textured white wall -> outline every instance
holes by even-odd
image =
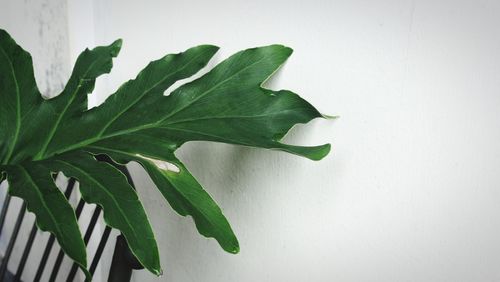
[[[487,281],[500,281],[500,204],[500,119],[497,112],[500,107],[500,1],[411,1],[407,0],[339,1],[258,0],[254,1],[113,1],[100,2],[95,24],[99,43],[108,43],[118,37],[124,38],[123,50],[107,83],[112,91],[125,80],[133,77],[149,60],[202,43],[213,43],[222,47],[216,62],[239,49],[272,43],[281,43],[294,47],[295,53],[269,86],[294,90],[317,106],[322,112],[342,115],[338,121],[318,121],[292,131],[286,141],[304,144],[333,143],[333,154],[318,163],[281,153],[216,144],[187,144],[179,155],[224,210],[241,242],[241,253],[234,256],[223,252],[215,242],[198,235],[191,220],[179,217],[172,212],[145,174],[139,170],[134,171],[159,241],[165,275],[158,280],[146,272],[136,272],[135,281]]]
[[[36,78],[40,91],[47,96],[52,96],[58,94],[63,87],[70,74],[70,70],[68,48],[68,35],[67,12],[66,1],[62,0],[44,0],[40,1],[28,0],[22,1],[0,0],[0,27],[8,31],[23,48],[30,52],[33,58]]]
[[[152,59],[202,43],[213,43],[222,47],[215,62],[242,48],[281,42],[296,49],[294,55],[268,86],[295,90],[325,113],[342,115],[338,121],[319,121],[293,129],[286,141],[303,144],[333,143],[333,153],[322,162],[313,162],[283,153],[218,144],[192,143],[183,147],[179,155],[224,210],[240,240],[241,254],[225,254],[214,241],[199,236],[191,220],[175,215],[143,172],[136,165],[133,172],[158,238],[165,275],[159,279],[144,271],[135,272],[135,281],[454,281],[500,281],[500,205],[500,146],[499,92],[500,86],[500,1],[411,1],[407,0],[339,1],[258,0],[254,1],[95,1],[82,4],[69,3],[70,61],[84,45],[109,43],[117,37],[124,38],[124,46],[112,74],[98,82],[94,103],[101,101],[124,81],[132,77]],[[34,22],[23,30],[1,2],[0,24],[9,29],[30,51],[47,49],[36,45],[37,39],[31,35],[39,26]]]

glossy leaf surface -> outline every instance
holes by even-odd
[[[175,155],[175,151],[183,144],[190,141],[209,141],[279,150],[318,160],[329,154],[330,144],[309,147],[286,145],[279,140],[296,124],[305,123],[322,116],[314,107],[289,90],[273,91],[260,86],[286,61],[293,51],[288,47],[277,45],[248,49],[237,53],[220,63],[204,75],[175,89],[169,96],[163,93],[177,81],[190,77],[204,68],[219,48],[211,45],[201,45],[177,54],[171,54],[150,63],[135,78],[125,83],[102,104],[89,110],[87,106],[87,95],[92,92],[97,77],[110,71],[113,58],[117,56],[121,47],[121,41],[83,52],[79,57],[67,85],[60,95],[50,99],[42,97],[37,88],[33,73],[31,57],[4,31],[0,29],[0,174],[9,181],[10,193],[24,199],[35,214],[40,228],[54,233],[66,253],[84,268],[86,267],[85,251],[73,212],[62,194],[49,199],[55,204],[45,205],[44,192],[57,190],[51,178],[51,173],[60,172],[79,181],[83,200],[103,206],[105,222],[123,233],[132,251],[143,265],[153,273],[160,274],[161,270],[156,242],[145,212],[135,192],[121,173],[111,165],[97,161],[92,155],[104,153],[118,163],[125,164],[133,160],[142,165],[173,209],[182,216],[192,216],[201,235],[215,238],[224,250],[233,253],[240,251],[238,241],[227,220],[216,203]],[[68,215],[59,215],[64,218],[47,219],[47,215],[63,208]],[[61,232],[56,229],[62,225],[72,227],[67,231]]]

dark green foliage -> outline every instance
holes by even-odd
[[[122,232],[135,256],[149,270],[158,275],[161,271],[156,241],[142,204],[122,173],[109,164],[98,162],[93,156],[97,154],[106,154],[119,163],[137,162],[143,166],[173,209],[181,215],[193,217],[198,230],[202,235],[215,238],[224,250],[236,254],[239,250],[238,242],[228,222],[217,205],[174,154],[176,149],[188,141],[203,140],[280,150],[318,160],[329,154],[330,144],[312,147],[293,146],[281,143],[280,139],[297,123],[306,123],[314,118],[323,117],[316,109],[296,94],[286,90],[274,91],[260,87],[285,61],[293,53],[290,48],[278,45],[249,49],[236,53],[199,78],[178,88],[168,96],[164,96],[164,91],[177,81],[191,76],[204,67],[218,50],[215,46],[201,45],[177,54],[170,54],[147,65],[136,78],[125,83],[101,105],[93,109],[87,110],[87,95],[92,92],[97,77],[111,71],[112,59],[118,55],[121,45],[120,39],[110,45],[84,51],[78,58],[70,79],[62,93],[54,98],[45,100],[38,90],[34,77],[31,57],[4,30],[0,31],[0,173],[9,183],[9,193],[26,201],[29,210],[35,214],[39,228],[53,233],[64,251],[86,271],[86,256],[85,249],[73,210],[52,180],[51,172],[60,172],[79,181],[81,193],[84,201],[102,206],[106,223]]]

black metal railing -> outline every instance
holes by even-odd
[[[0,270],[0,281],[9,281],[20,282],[24,270],[27,262],[37,234],[37,227],[34,222],[24,246],[20,261],[14,274],[8,270],[8,265],[17,240],[26,211],[26,204],[23,202],[18,214],[9,240],[4,255],[1,259]],[[133,269],[141,269],[143,268],[131,252],[123,236],[119,235],[117,238],[110,269],[108,277],[108,282],[123,282],[130,281]],[[94,275],[96,269],[99,264],[111,232],[111,228],[107,225],[102,233],[96,251],[89,268],[89,272]],[[56,238],[51,234],[48,239],[41,258],[33,281],[39,282],[47,267],[47,262],[53,247]],[[84,238],[84,243],[87,245],[93,233],[102,210],[100,206],[95,206],[92,216],[89,223],[86,227]],[[65,254],[60,249],[51,270],[49,281],[63,281],[60,270]],[[7,194],[0,212],[0,239],[6,218],[10,210],[11,196]],[[125,166],[119,165],[113,162],[106,156],[101,155],[96,158],[111,164],[121,171],[126,176],[129,183],[135,187],[128,171]],[[76,183],[75,179],[69,178],[64,194],[68,200],[74,189]],[[74,279],[78,270],[76,263],[73,264],[64,281],[72,282]],[[81,198],[75,210],[77,220],[82,213],[85,203]]]

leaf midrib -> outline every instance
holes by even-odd
[[[133,226],[126,215],[123,210],[118,203],[111,192],[103,185],[91,175],[78,167],[60,159],[56,159],[55,162],[58,162],[70,167],[78,171],[84,175],[92,182],[98,186],[102,188],[102,189],[109,197],[113,202],[115,204],[116,208],[120,213],[127,223],[130,229],[133,233],[136,240],[136,242],[138,238],[137,234],[132,226]]]
[[[53,224],[54,227],[59,235],[63,234],[59,227],[59,223],[58,222],[49,208],[46,204],[45,200],[43,197],[43,195],[39,189],[39,186],[34,181],[32,177],[27,170],[23,167],[19,165],[15,166],[18,167],[22,172],[24,174],[28,177],[27,178],[32,185],[32,186],[36,187],[35,191],[41,202],[43,206],[49,215],[52,220]],[[63,236],[57,236],[58,240],[62,241],[62,245],[66,245]]]
[[[52,154],[58,154],[70,151],[102,140],[124,134],[132,133],[144,129],[153,128],[157,126],[167,119],[180,112],[210,93],[226,82],[233,78],[240,73],[253,66],[261,61],[266,58],[262,58],[246,66],[220,82],[210,88],[201,94],[195,99],[179,109],[168,115],[160,120],[153,123],[146,124],[123,130],[120,130],[114,133],[106,135],[98,136],[85,140],[56,151]]]
[[[151,87],[146,90],[140,95],[139,94],[137,99],[136,99],[129,105],[123,109],[114,117],[107,123],[105,125],[98,134],[98,137],[101,137],[104,132],[122,115],[141,100],[144,96],[148,94],[151,90],[155,88],[159,85],[163,83],[172,76],[182,71],[194,61],[203,55],[206,55],[203,53],[197,55],[186,63],[183,67],[180,68],[161,79],[160,81],[156,83]]]
[[[233,78],[237,75],[251,67],[252,67],[258,63],[259,63],[265,59],[265,57],[260,58],[262,59],[257,60],[241,69],[220,82],[213,86],[209,89],[204,92],[184,106],[177,110],[171,113],[156,123],[157,124],[161,123],[171,117],[175,115],[184,110],[204,97],[209,93],[216,89],[221,85]]]
[[[83,77],[78,80],[78,85],[76,89],[71,94],[70,100],[68,102],[65,106],[62,112],[58,116],[56,121],[51,129],[51,130],[48,137],[44,143],[44,144],[39,152],[35,157],[34,160],[38,160],[43,158],[45,155],[46,151],[56,132],[58,128],[61,121],[65,115],[70,106],[73,102],[76,97],[78,92],[80,89],[82,85],[82,83],[85,79],[88,73],[92,68],[96,62],[97,61],[93,61],[85,72],[82,76]]]
[[[10,159],[12,155],[19,136],[21,125],[21,118],[20,93],[19,86],[15,72],[12,62],[5,51],[3,47],[0,46],[0,48],[1,52],[8,62],[11,71],[11,75],[15,84],[16,88],[16,128],[13,141],[10,145],[10,147],[6,157],[4,161],[3,160],[3,164],[7,164]]]
[[[272,112],[258,115],[249,115],[221,116],[210,116],[198,118],[179,120],[167,123],[164,123],[164,125],[172,125],[176,124],[187,123],[195,121],[223,119],[248,119],[266,117],[274,116],[288,112],[294,112],[293,108],[287,110],[280,111],[276,112]]]

